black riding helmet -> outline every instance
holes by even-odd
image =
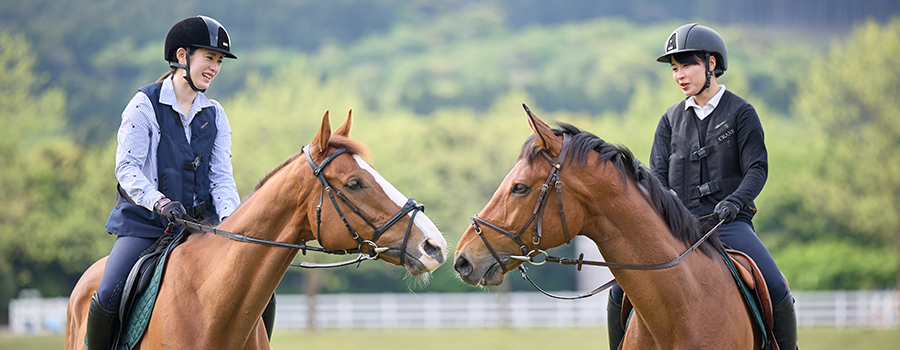
[[[679,27],[671,33],[664,45],[664,54],[657,58],[657,62],[671,63],[671,55],[684,52],[702,52],[705,54],[706,74],[707,78],[706,85],[698,93],[698,95],[708,88],[710,83],[710,75],[714,73],[716,77],[722,76],[727,68],[727,48],[724,40],[717,32],[710,28],[695,23],[691,23]],[[715,56],[717,62],[715,70],[709,71],[709,55]]]
[[[235,55],[231,53],[231,45],[230,38],[225,28],[219,22],[212,18],[204,16],[198,16],[185,19],[175,24],[167,34],[164,47],[164,57],[171,67],[185,69],[188,74],[184,76],[193,90],[202,92],[206,91],[195,87],[190,77],[190,56],[194,48],[204,48],[222,53],[225,57],[236,59]],[[187,61],[184,65],[177,63],[176,52],[181,46],[187,50]]]

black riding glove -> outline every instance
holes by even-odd
[[[158,213],[166,218],[171,222],[174,222],[175,218],[182,219],[186,216],[186,210],[180,202],[176,201],[172,201],[167,198],[162,198],[154,204],[154,210]]]
[[[736,217],[739,211],[738,206],[732,202],[728,200],[723,200],[716,205],[714,212],[718,220],[723,222],[724,224],[728,224],[732,222]]]

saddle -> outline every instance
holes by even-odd
[[[159,285],[161,281],[163,268],[166,262],[169,252],[181,243],[184,231],[171,235],[167,229],[167,234],[162,235],[152,246],[142,253],[126,278],[119,310],[120,324],[115,349],[131,349],[143,335],[149,320],[158,292]]]
[[[763,338],[763,349],[780,350],[774,336],[773,330],[773,311],[772,302],[763,275],[753,260],[746,254],[736,250],[726,249],[722,256],[731,271],[736,283],[742,291],[742,295],[751,310],[751,314],[761,331]],[[625,294],[623,298],[621,318],[622,325],[627,327],[628,321],[633,310],[633,305]]]

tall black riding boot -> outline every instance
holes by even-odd
[[[106,311],[100,303],[98,294],[95,292],[91,299],[88,318],[86,324],[87,328],[85,338],[85,348],[88,350],[109,350],[113,348],[120,322],[119,323],[117,312]]]
[[[783,350],[796,350],[798,338],[797,331],[797,323],[794,305],[794,300],[789,290],[788,293],[783,300],[773,307],[773,332],[780,349]]]
[[[622,306],[616,303],[610,295],[607,307],[607,321],[610,350],[617,350],[621,341],[624,337],[625,331],[621,321]]]
[[[262,319],[266,329],[267,335],[270,341],[272,336],[275,318],[276,306],[275,295],[273,294],[262,314]]]

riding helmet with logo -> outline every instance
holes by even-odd
[[[185,19],[175,24],[168,33],[165,42],[164,48],[165,60],[170,62],[177,61],[175,54],[178,48],[205,48],[222,53],[225,57],[236,59],[235,55],[231,53],[231,45],[230,38],[225,28],[219,22],[212,18],[205,16],[198,16]]]
[[[691,23],[679,27],[672,32],[665,43],[664,50],[664,54],[657,58],[657,62],[670,63],[670,56],[677,53],[697,51],[706,52],[716,57],[718,64],[713,72],[717,78],[722,75],[727,68],[727,48],[724,40],[717,32],[710,28],[695,23]]]

